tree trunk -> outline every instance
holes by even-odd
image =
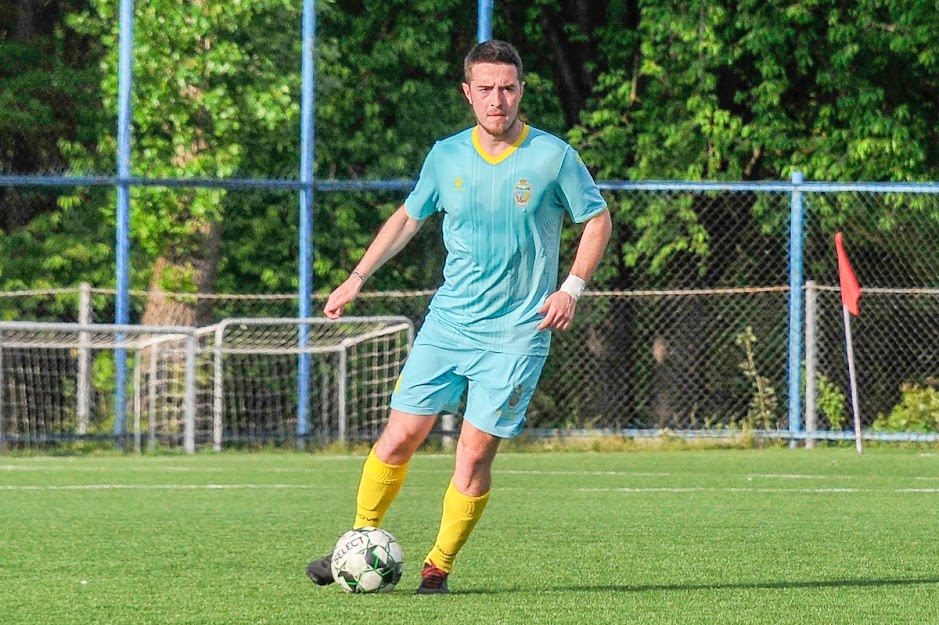
[[[635,299],[614,297],[603,321],[597,324],[588,344],[602,363],[598,377],[600,388],[597,398],[597,409],[610,427],[632,427],[636,425],[637,411],[635,370],[637,332],[635,327],[637,311]],[[627,291],[635,287],[632,270],[623,263],[621,254],[615,257],[616,276],[605,283],[604,288]],[[614,228],[614,233],[608,246],[607,254],[620,250],[632,234],[627,228]]]
[[[17,0],[16,5],[16,22],[13,34],[13,39],[22,42],[32,42],[36,34],[36,0]]]
[[[619,427],[623,428],[635,426],[636,411],[634,370],[635,348],[634,317],[633,302],[627,298],[613,298],[607,318],[599,326],[596,332],[604,347],[600,354],[602,365],[599,375],[601,390],[598,396],[599,409],[611,427]]]
[[[541,22],[547,39],[554,54],[554,76],[567,124],[571,127],[579,122],[579,116],[592,92],[596,80],[595,71],[587,70],[598,57],[598,48],[595,39],[596,29],[606,17],[608,0],[564,0],[560,16],[542,13]],[[582,36],[572,38],[566,30],[570,25],[574,25]]]
[[[194,295],[188,296],[168,296],[164,284],[175,282],[174,277],[183,274],[190,275],[198,294],[211,293],[215,292],[218,263],[221,251],[221,225],[217,223],[203,225],[198,234],[197,254],[184,256],[171,253],[160,257],[156,261],[150,283],[146,306],[142,321],[143,325],[174,325],[197,326],[205,325],[212,320],[213,308],[213,300],[201,300]]]

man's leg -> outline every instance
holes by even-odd
[[[429,434],[436,420],[436,416],[415,415],[392,409],[386,426],[378,441],[372,449],[365,463],[360,481],[356,504],[356,513],[352,528],[367,526],[379,527],[387,511],[403,485],[410,459]]]
[[[353,527],[380,526],[385,514],[403,485],[409,460],[431,431],[436,419],[435,415],[415,415],[392,409],[387,423],[378,441],[372,449],[363,467],[356,502],[356,512]],[[307,568],[307,575],[316,585],[328,585],[334,582],[330,565],[331,555],[311,561]]]
[[[446,577],[452,570],[455,557],[466,541],[482,515],[488,501],[491,487],[491,467],[501,439],[478,429],[468,421],[464,421],[457,446],[454,474],[444,497],[443,512],[437,538],[433,547],[424,560],[425,564],[419,593],[447,592]]]

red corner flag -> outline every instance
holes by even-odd
[[[859,316],[859,302],[861,294],[861,288],[849,262],[848,258],[843,246],[842,233],[838,232],[835,236],[835,241],[837,254],[842,302],[846,309],[855,316]]]

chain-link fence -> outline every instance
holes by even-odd
[[[862,314],[853,327],[863,425],[869,437],[891,430],[912,434],[939,431],[939,331],[939,188],[935,185],[840,185],[806,184],[722,185],[699,183],[602,184],[616,222],[612,242],[591,288],[581,299],[573,328],[554,337],[553,350],[529,413],[531,431],[710,432],[749,428],[771,435],[799,437],[817,428],[833,439],[852,427],[833,234],[843,230],[848,252],[863,287]],[[2,318],[97,323],[110,321],[117,293],[112,289],[85,288],[0,293]],[[131,310],[144,311],[156,296],[168,303],[195,305],[209,324],[227,317],[296,317],[297,295],[197,295],[130,291]],[[419,326],[433,291],[366,291],[346,312],[355,316],[403,315]],[[432,255],[419,241],[417,251],[405,250],[401,264],[418,264],[431,281],[434,273],[424,265]],[[562,267],[570,265],[579,229],[567,228]],[[262,276],[267,259],[256,257],[253,271]],[[313,312],[323,307],[322,294],[312,301]],[[348,270],[352,261],[335,261]],[[793,398],[792,381],[800,392]]]
[[[939,431],[939,185],[923,185],[914,191],[904,191],[903,186],[886,186],[873,192],[848,185],[828,185],[804,195],[806,222],[805,253],[805,274],[808,285],[806,303],[806,353],[813,358],[808,364],[815,369],[814,407],[810,403],[808,417],[817,417],[819,429],[839,429],[850,426],[848,416],[849,396],[844,329],[838,285],[837,265],[832,259],[833,233],[842,231],[849,256],[862,287],[861,314],[852,325],[862,426],[888,431],[931,432]]]

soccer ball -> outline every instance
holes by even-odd
[[[359,593],[390,592],[402,577],[404,560],[401,546],[389,532],[375,527],[363,527],[348,531],[340,537],[336,544],[331,557],[331,569],[335,580],[346,592]]]

